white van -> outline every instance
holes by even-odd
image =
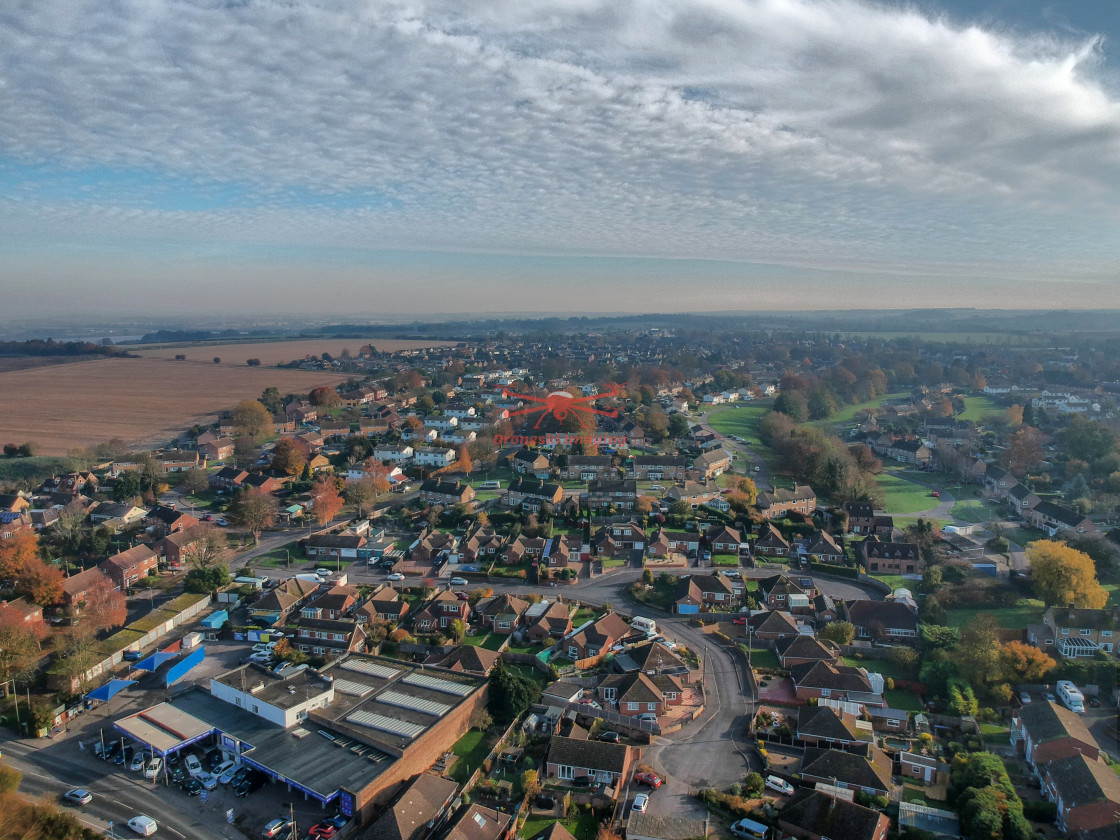
[[[638,616],[633,618],[631,624],[631,628],[648,636],[656,636],[658,632],[655,621],[652,619]]]
[[[490,480],[482,482],[479,486],[479,488],[485,490],[497,490],[501,489],[501,481],[497,480]]]
[[[1065,706],[1071,711],[1078,714],[1084,714],[1084,696],[1071,681],[1065,680],[1059,680],[1056,685],[1058,697]]]

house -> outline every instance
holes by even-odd
[[[818,530],[808,541],[806,550],[809,555],[817,557],[821,563],[841,564],[845,557],[844,551],[830,534],[822,530]]]
[[[99,567],[110,579],[117,590],[124,590],[130,587],[141,579],[156,572],[158,567],[158,558],[156,552],[150,547],[146,545],[139,545],[114,555],[102,562]]]
[[[357,622],[344,620],[310,619],[301,617],[297,623],[296,634],[292,644],[301,651],[310,655],[337,657],[349,652],[362,649],[365,642],[365,632]]]
[[[572,628],[571,616],[574,612],[568,604],[558,600],[551,603],[543,601],[530,606],[523,616],[523,622],[530,639],[539,643],[551,638],[561,638],[571,632]],[[539,608],[544,605],[544,609]]]
[[[707,452],[703,452],[693,460],[692,467],[699,476],[705,480],[717,477],[730,469],[732,462],[731,456],[721,447]]]
[[[441,531],[429,526],[423,530],[417,539],[409,548],[409,555],[412,560],[419,563],[426,563],[430,562],[440,555],[454,553],[459,543],[458,538],[453,534]]]
[[[245,480],[249,477],[249,473],[245,470],[233,467],[226,466],[209,476],[208,483],[215,490],[231,492],[241,487]]]
[[[627,479],[597,479],[589,482],[587,492],[580,495],[585,501],[585,506],[594,511],[599,511],[612,507],[621,511],[628,511],[633,509],[638,497],[636,481]]]
[[[21,597],[9,601],[5,600],[0,601],[0,624],[7,622],[34,625],[43,621],[42,607]]]
[[[1033,638],[1034,643],[1044,642],[1044,647],[1054,646],[1062,656],[1068,658],[1091,657],[1098,651],[1111,654],[1116,651],[1116,635],[1120,630],[1120,608],[1115,607],[1102,609],[1076,608],[1072,604],[1065,608],[1054,606],[1048,608],[1042,619],[1048,635],[1045,639]]]
[[[119,521],[123,526],[142,521],[147,513],[146,509],[127,504],[121,504],[102,502],[91,508],[90,515],[91,523],[97,523]]]
[[[892,761],[881,749],[869,744],[864,755],[850,751],[812,747],[805,748],[800,772],[802,781],[813,783],[819,782],[872,795],[887,795],[892,789],[891,775]]]
[[[513,472],[523,476],[533,476],[540,480],[548,478],[551,473],[551,466],[548,458],[540,453],[525,449],[522,449],[515,453],[510,460],[510,465]]]
[[[1058,806],[1057,826],[1066,836],[1076,837],[1080,831],[1110,830],[1115,834],[1120,823],[1120,778],[1106,762],[1082,755],[1048,762],[1043,768],[1041,776],[1044,796]]]
[[[753,614],[748,619],[748,626],[754,638],[765,641],[775,641],[800,634],[800,628],[793,616],[788,612],[771,610],[764,610]]]
[[[939,773],[949,773],[949,767],[934,757],[908,751],[899,754],[900,775],[921,781],[924,785],[931,785],[935,783]]]
[[[625,477],[629,479],[658,482],[667,480],[676,482],[685,480],[691,475],[691,468],[687,459],[683,457],[656,455],[651,456],[635,455],[630,460],[625,469]]]
[[[249,606],[249,616],[255,621],[262,621],[270,625],[285,623],[290,615],[294,614],[306,599],[320,589],[317,583],[297,578],[291,578],[282,582],[278,586],[267,592]]]
[[[700,536],[693,532],[671,532],[659,527],[647,546],[647,554],[652,557],[667,557],[674,554],[682,555],[688,557],[695,557],[699,549]]]
[[[561,471],[561,478],[586,481],[605,479],[611,477],[616,474],[610,455],[569,455],[566,464]]]
[[[86,602],[88,593],[104,582],[113,583],[99,567],[93,567],[66,578],[63,582],[63,603],[72,610],[77,610]]]
[[[801,579],[807,583],[803,586],[800,582],[796,583],[785,574],[779,574],[759,581],[758,590],[761,596],[760,601],[772,610],[797,610],[805,611],[809,609],[811,599],[817,594],[810,578]]]
[[[1009,489],[1007,495],[1007,499],[1019,515],[1023,515],[1029,510],[1037,506],[1042,500],[1032,491],[1023,484],[1019,483]]]
[[[315,619],[340,620],[349,615],[358,602],[359,593],[355,588],[348,586],[334,586],[319,595],[300,609],[300,617],[304,619]]]
[[[869,706],[884,706],[882,698],[874,689],[865,669],[830,662],[818,661],[795,666],[790,669],[795,688],[795,694],[799,700],[808,700],[814,697],[818,699],[844,700],[862,703]]]
[[[357,559],[361,548],[366,545],[367,540],[364,536],[351,534],[316,534],[301,541],[307,557],[312,558],[335,559]]]
[[[764,557],[768,556],[777,557],[790,557],[791,546],[772,523],[765,523],[761,528],[757,539],[753,542],[752,549],[755,556]]]
[[[796,665],[820,661],[835,662],[840,659],[840,651],[833,645],[824,643],[812,636],[804,635],[782,638],[775,643],[775,650],[782,668],[788,669]]]
[[[512,835],[512,816],[475,803],[470,805],[462,814],[443,840],[505,840]]]
[[[374,595],[358,610],[373,615],[379,619],[390,622],[395,622],[398,626],[409,611],[409,606],[408,602],[400,598],[394,589],[389,592]]]
[[[854,502],[845,502],[844,508],[848,515],[848,530],[853,533],[865,535],[871,533],[875,515],[873,505],[868,503]]]
[[[592,538],[591,546],[593,553],[599,556],[605,556],[612,557],[620,555],[628,555],[636,551],[644,551],[647,540],[646,532],[636,523],[632,521],[624,523],[615,523],[599,528]]]
[[[503,560],[506,565],[515,565],[539,560],[543,555],[549,541],[539,537],[531,537],[521,534],[506,546],[502,553]]]
[[[781,838],[795,838],[799,840],[881,840],[886,840],[891,826],[889,818],[879,811],[815,790],[801,789],[781,810],[778,817],[778,828]]]
[[[470,607],[467,601],[460,600],[454,591],[443,589],[438,592],[425,604],[424,611],[433,616],[433,627],[437,626],[441,629],[446,629],[456,620],[461,621],[465,628],[470,612]]]
[[[280,491],[283,487],[283,483],[275,477],[265,475],[261,473],[250,473],[244,480],[241,486],[244,488],[256,489],[263,493],[272,494]]]
[[[383,811],[363,835],[363,840],[423,840],[432,832],[432,828],[443,821],[458,791],[458,784],[452,780],[424,772],[415,777],[411,783],[407,784],[393,805]]]
[[[171,533],[185,530],[199,524],[199,520],[190,514],[168,507],[157,505],[148,511],[144,519],[145,526],[157,537],[161,537]]]
[[[736,529],[725,525],[714,525],[705,533],[705,537],[712,553],[727,553],[738,554],[742,539],[740,532]]]
[[[615,657],[614,668],[624,673],[631,671],[639,671],[651,676],[670,674],[678,678],[683,683],[690,682],[690,674],[687,664],[675,653],[662,644],[651,641],[631,648]]]
[[[632,760],[631,749],[627,745],[554,736],[551,741],[545,767],[546,777],[566,781],[588,777],[595,783],[605,784],[612,788],[620,789],[622,780],[629,780]]]
[[[411,460],[414,454],[413,446],[405,445],[378,445],[373,448],[373,456],[376,460],[396,464],[406,463]]]
[[[780,488],[767,492],[760,493],[757,502],[760,513],[764,518],[770,519],[782,517],[791,512],[795,512],[807,516],[815,510],[817,502],[816,492],[806,485],[798,485],[792,491]]]
[[[932,456],[932,451],[922,441],[915,439],[910,440],[899,439],[892,442],[886,451],[887,456],[903,462],[918,465],[926,465],[930,463]]]
[[[873,738],[871,728],[864,723],[863,728],[855,715],[849,712],[818,705],[800,707],[797,715],[796,736],[807,746],[823,748],[845,748],[870,742]]]
[[[163,472],[168,473],[186,472],[192,469],[206,467],[206,459],[205,454],[199,451],[169,450],[153,452],[153,457]]]
[[[681,700],[684,691],[679,681],[669,675],[648,675],[640,671],[625,674],[615,674],[605,677],[598,686],[598,695],[605,707],[615,708],[622,715],[630,717],[646,714],[662,715],[667,703],[678,704]],[[655,680],[662,676],[671,682],[665,683],[664,688],[658,686]]]
[[[530,608],[529,602],[507,593],[503,593],[481,601],[476,605],[475,612],[484,626],[488,626],[492,631],[504,635],[509,635],[521,626],[523,614]]]
[[[707,820],[665,815],[655,815],[651,813],[636,813],[632,812],[626,822],[626,840],[701,840],[707,836],[708,832]]]
[[[562,485],[529,478],[520,477],[512,480],[503,495],[503,503],[505,507],[513,509],[519,508],[532,509],[539,509],[543,504],[558,505],[564,497],[564,491]]]
[[[220,461],[228,459],[234,455],[235,441],[230,438],[222,437],[208,442],[200,444],[199,449],[209,460]]]
[[[488,676],[497,662],[501,657],[500,653],[479,646],[469,645],[461,645],[446,653],[434,653],[425,660],[424,665],[432,665],[454,671],[479,674],[484,676]]]
[[[1024,516],[1024,521],[1036,528],[1047,531],[1052,537],[1060,532],[1081,533],[1094,533],[1098,530],[1096,525],[1087,517],[1077,512],[1048,501],[1040,501],[1032,508],[1025,511]]]
[[[885,707],[868,707],[864,710],[870,718],[872,726],[875,731],[889,733],[905,733],[909,731],[909,717],[907,711]]]
[[[1021,747],[1024,757],[1036,770],[1046,763],[1066,759],[1076,755],[1084,755],[1096,761],[1100,755],[1101,749],[1097,741],[1079,715],[1056,703],[1041,700],[1022,706],[1013,713],[1011,739],[1017,748]]]
[[[574,563],[581,562],[583,555],[583,544],[581,538],[568,535],[552,539],[552,548],[545,559],[549,568],[565,568]]]
[[[869,538],[859,544],[859,551],[866,569],[870,573],[880,573],[896,575],[909,574],[922,575],[926,570],[926,562],[922,559],[920,547],[913,543],[880,542],[877,538]]]
[[[450,481],[433,478],[424,481],[420,488],[420,498],[429,504],[450,507],[461,504],[471,509],[477,494],[473,487],[458,480]]]
[[[621,639],[630,634],[631,630],[627,622],[611,610],[595,622],[584,625],[562,641],[560,645],[563,654],[576,661],[587,659],[603,659],[607,651]]]
[[[471,564],[481,559],[494,557],[501,549],[505,542],[505,538],[489,527],[475,526],[460,543],[459,548],[461,562]]]
[[[843,618],[854,625],[859,639],[868,639],[902,641],[914,640],[917,636],[917,617],[907,606],[898,602],[882,602],[866,600],[845,601],[842,606]]]
[[[717,608],[730,609],[736,602],[731,581],[722,575],[690,575],[679,578],[674,599],[675,612],[679,614],[692,614]]]
[[[413,458],[414,464],[418,466],[432,466],[440,468],[446,467],[456,460],[455,449],[429,446],[421,446],[414,449]]]
[[[688,505],[691,509],[696,510],[701,506],[711,504],[720,499],[720,488],[715,484],[700,483],[692,480],[675,483],[666,494],[665,499],[671,503],[681,501]]]

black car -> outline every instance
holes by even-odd
[[[599,735],[597,740],[609,743],[620,743],[621,737],[619,733],[611,731],[607,731]]]
[[[182,758],[182,754],[178,751],[165,755],[165,763],[171,767],[178,765]]]
[[[123,751],[115,754],[112,762],[116,765],[126,765],[130,763],[134,753],[134,749],[131,747],[125,747]]]
[[[233,776],[230,780],[231,788],[235,788],[248,779],[252,771],[247,766],[242,766]]]
[[[183,783],[187,777],[184,769],[180,766],[169,768],[169,776],[172,782],[173,783],[179,785]]]
[[[189,796],[197,796],[201,794],[203,786],[196,778],[187,778],[180,784],[180,788]]]
[[[260,774],[252,773],[235,787],[233,792],[236,797],[243,798],[262,787],[265,781],[264,777]]]
[[[223,763],[223,754],[221,749],[215,748],[207,752],[204,763],[208,770],[212,771]]]

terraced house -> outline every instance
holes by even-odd
[[[817,502],[815,491],[808,485],[798,485],[792,490],[781,488],[766,492],[760,493],[757,502],[760,514],[764,517],[770,519],[782,517],[791,512],[795,512],[808,516],[815,510]]]

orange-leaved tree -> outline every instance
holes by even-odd
[[[330,476],[321,476],[312,486],[310,493],[312,501],[312,512],[320,526],[324,526],[333,520],[343,507],[343,498],[339,492],[336,480]]]
[[[18,578],[22,571],[33,562],[39,559],[38,549],[39,543],[38,536],[33,530],[20,530],[7,539],[0,540],[0,577],[7,578]]]
[[[1029,560],[1031,583],[1038,596],[1048,605],[1063,607],[1069,604],[1082,608],[1101,609],[1108,600],[1108,593],[1097,581],[1094,565],[1090,556],[1063,543],[1051,540],[1040,540],[1031,544],[1025,551]]]
[[[96,581],[87,591],[81,607],[81,621],[95,631],[114,629],[124,625],[127,618],[127,606],[125,596],[116,590],[107,576]]]

